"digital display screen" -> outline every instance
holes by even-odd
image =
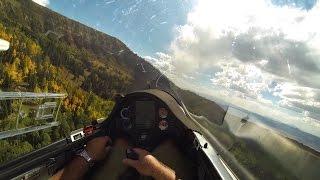
[[[154,101],[136,101],[136,119],[135,124],[136,122],[136,127],[140,129],[147,129],[152,127],[154,123],[155,119],[155,105]]]

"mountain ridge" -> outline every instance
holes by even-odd
[[[0,162],[15,158],[19,155],[42,147],[68,135],[72,130],[80,128],[94,120],[103,117],[107,117],[114,105],[113,96],[118,93],[125,94],[129,92],[148,88],[152,81],[161,76],[161,72],[129,49],[123,42],[116,38],[61,15],[47,8],[36,4],[30,0],[1,0],[0,5],[0,38],[10,41],[10,49],[5,52],[0,52],[0,87],[2,91],[59,92],[68,94],[67,98],[63,101],[58,119],[61,126],[52,129],[24,135],[18,139],[0,140]],[[13,109],[10,105],[5,112],[0,112],[0,130],[9,129],[15,126],[15,120],[12,115]],[[201,104],[197,103],[198,108],[192,105],[190,110],[201,114]],[[188,93],[188,97],[192,96],[200,101],[204,99],[193,93]],[[30,125],[30,121],[21,121],[21,127]],[[213,108],[220,108],[216,103],[212,102],[208,104]],[[185,91],[177,87],[170,82],[174,88],[178,89],[180,93]],[[207,106],[209,101],[203,101]]]

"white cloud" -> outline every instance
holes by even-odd
[[[172,59],[170,55],[161,52],[157,52],[156,55],[156,57],[145,56],[144,59],[148,60],[150,62],[157,68],[167,76],[170,78],[174,78],[174,74],[175,68],[172,64]]]
[[[318,3],[313,9],[308,12],[300,9],[286,6],[280,7],[273,5],[269,0],[241,0],[243,1],[229,0],[220,1],[214,0],[199,0],[194,10],[188,15],[188,23],[195,27],[211,32],[212,37],[220,37],[225,35],[225,32],[234,32],[237,34],[245,33],[254,27],[264,30],[269,30],[268,33],[259,35],[262,36],[272,33],[285,33],[288,38],[296,40],[309,40],[311,36],[317,35],[320,29],[320,26],[313,24],[319,19],[320,13],[319,11],[320,7]]]
[[[48,0],[31,0],[34,2],[42,6],[48,6],[50,3],[50,1]]]
[[[281,98],[280,102],[279,100],[279,105],[286,108],[292,109],[303,114],[305,116],[312,117],[312,118],[320,120],[320,90],[307,87],[301,87],[296,85],[292,83],[284,82],[285,83],[278,84],[274,89],[274,90],[273,94]]]
[[[271,85],[272,80],[271,76],[266,74],[267,73],[263,74],[261,70],[255,66],[251,64],[236,64],[236,62],[231,63],[221,63],[220,66],[222,69],[222,71],[216,72],[211,80],[213,84],[217,86],[221,86],[228,89],[232,89],[246,94],[251,97],[256,98],[260,95],[262,91],[266,91],[270,83]]]
[[[314,132],[314,126],[320,127],[320,123],[314,119],[320,120],[320,25],[318,21],[320,17],[320,2],[308,11],[287,6],[277,7],[267,0],[226,0],[222,1],[214,0],[199,0],[188,16],[186,24],[176,28],[175,36],[166,55],[162,56],[158,53],[152,62],[177,84],[181,87],[225,101],[266,116],[276,118],[283,122],[320,136],[319,132]],[[297,112],[297,114],[283,108],[288,108]],[[267,93],[271,97],[265,97],[262,93]]]
[[[311,11],[305,11],[300,9],[285,7],[276,7],[267,1],[261,0],[246,0],[242,1],[230,0],[223,1],[205,0],[199,0],[193,11],[188,14],[188,23],[177,28],[177,35],[171,46],[171,53],[175,59],[174,64],[178,67],[177,70],[192,71],[209,67],[213,68],[221,61],[225,61],[234,56],[242,61],[260,61],[264,59],[269,62],[264,68],[264,70],[286,76],[300,76],[303,72],[300,71],[312,69],[316,71],[320,69],[320,64],[317,60],[320,56],[320,46],[317,45],[320,40],[320,26],[317,21],[320,17],[320,4],[316,5]],[[312,81],[304,76],[299,77],[300,81],[307,81],[308,85],[312,84],[316,84],[320,87],[319,81]],[[308,76],[313,76],[312,79],[320,77],[309,73]]]

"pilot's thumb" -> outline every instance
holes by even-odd
[[[136,168],[138,163],[138,161],[126,158],[127,159],[123,159],[123,163],[128,166],[130,166]]]

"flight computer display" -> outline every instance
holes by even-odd
[[[153,127],[154,126],[155,118],[155,105],[154,101],[136,101],[135,108],[136,106],[136,110],[135,117],[136,117],[135,124],[138,129],[148,129]]]

